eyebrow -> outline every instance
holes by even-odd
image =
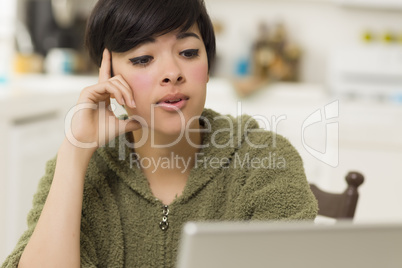
[[[156,39],[152,37],[148,37],[150,38],[147,38],[141,41],[141,43],[140,41],[138,45],[141,45],[149,43],[155,43],[156,41]]]
[[[183,39],[190,37],[194,37],[200,40],[202,39],[195,33],[193,32],[180,32],[176,37],[178,40]]]

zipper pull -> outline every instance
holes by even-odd
[[[159,224],[159,226],[162,231],[166,231],[167,230],[169,226],[168,219],[169,209],[167,205],[164,205],[162,211],[162,220]]]

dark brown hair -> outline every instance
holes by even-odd
[[[106,48],[114,52],[125,52],[137,46],[149,38],[162,35],[178,29],[182,31],[186,31],[193,25],[197,23],[206,48],[208,60],[209,70],[213,63],[215,56],[215,37],[212,24],[208,14],[203,0],[99,0],[93,10],[87,24],[85,43],[91,57],[99,67],[101,63],[103,50]]]

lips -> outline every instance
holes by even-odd
[[[170,94],[164,97],[155,104],[164,104],[162,103],[170,104],[179,102],[184,100],[188,100],[190,98],[182,94],[173,94],[175,95]]]
[[[182,100],[183,99],[179,98],[177,99],[167,100],[163,102],[169,104],[176,103],[182,101]]]
[[[189,99],[189,97],[183,94],[169,94],[164,97],[157,102],[157,107],[160,107],[168,111],[176,111],[179,109],[183,108]]]

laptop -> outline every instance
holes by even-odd
[[[345,268],[349,267],[358,268],[402,268],[402,223],[364,223],[354,224],[350,222],[339,222],[335,224],[328,225],[300,222],[299,223],[237,222],[190,222],[185,224],[180,242],[177,264],[177,268],[264,268],[268,267],[279,268],[283,267],[290,268]]]

